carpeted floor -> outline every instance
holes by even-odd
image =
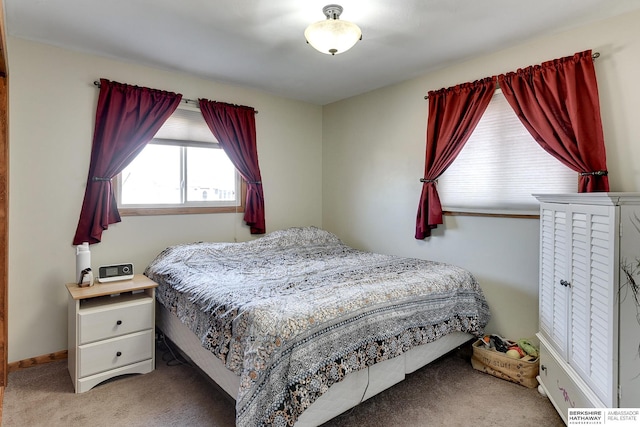
[[[5,391],[2,426],[110,426],[195,426],[234,427],[234,403],[224,392],[220,391],[196,370],[187,365],[165,362],[163,351],[157,350],[157,370],[145,375],[134,375],[111,380],[83,394],[75,394],[64,360],[10,373]],[[407,426],[411,427],[470,426],[477,427],[527,425],[550,427],[565,425],[551,404],[534,389],[529,389],[474,370],[469,361],[470,349],[465,346],[410,375],[401,383],[366,401],[344,414],[326,423],[323,427],[370,426]]]

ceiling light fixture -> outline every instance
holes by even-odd
[[[307,43],[322,53],[333,55],[342,53],[353,47],[358,41],[362,39],[362,34],[360,29],[357,25],[347,21],[338,19],[343,10],[341,6],[335,4],[329,4],[322,9],[327,19],[310,25],[306,29],[304,33]]]

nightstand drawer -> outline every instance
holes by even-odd
[[[124,366],[130,364],[152,358],[154,333],[151,329],[146,331],[134,333],[129,335],[84,345],[78,347],[78,375],[80,378],[101,372]]]
[[[79,344],[84,344],[96,341],[115,337],[152,328],[153,324],[153,300],[142,293],[138,298],[127,298],[120,302],[112,298],[90,307],[81,309],[78,315],[78,324]]]

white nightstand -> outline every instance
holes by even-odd
[[[74,283],[65,284],[69,292],[68,309],[68,367],[76,393],[81,393],[89,390],[101,382],[120,375],[138,373],[143,374],[153,371],[155,367],[155,290],[157,284],[145,276],[137,273],[133,279],[107,283],[98,283],[90,287],[79,287]]]

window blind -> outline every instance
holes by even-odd
[[[457,158],[438,180],[438,192],[444,210],[496,213],[538,213],[539,202],[530,194],[537,193],[569,193],[577,191],[578,175],[542,149],[533,138],[519,120],[499,89],[494,95],[487,109],[475,130]]]
[[[175,141],[183,141],[202,142],[217,143],[217,141],[208,127],[199,109],[189,109],[182,107],[178,107],[174,112],[167,120],[155,135],[154,139],[170,140]]]

